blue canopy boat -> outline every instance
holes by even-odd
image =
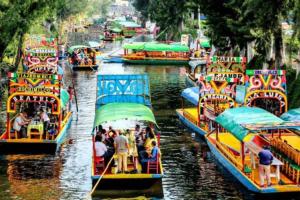
[[[151,109],[151,104],[149,82],[148,75],[144,74],[139,75],[98,75],[97,80],[97,93],[96,108],[94,124],[94,131],[92,138],[93,142],[92,177],[93,185],[97,190],[95,195],[99,195],[103,197],[107,196],[112,197],[113,193],[116,196],[130,196],[147,195],[158,197],[163,197],[161,182],[163,175],[163,170],[160,158],[160,156],[157,157],[154,169],[148,167],[146,173],[141,171],[141,165],[138,158],[139,156],[134,143],[131,157],[128,157],[128,170],[132,173],[116,173],[117,169],[116,166],[109,165],[105,167],[99,165],[99,157],[96,156],[95,151],[95,145],[94,136],[99,128],[100,124],[104,128],[111,126],[116,132],[124,130],[129,130],[130,133],[133,132],[136,124],[140,124],[141,127],[146,126],[152,127],[157,126],[155,118]],[[102,178],[100,184],[96,185],[99,178]],[[156,135],[158,145],[159,143],[159,135]],[[117,155],[113,155],[112,159],[117,159]]]

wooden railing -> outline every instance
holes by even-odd
[[[196,118],[189,113],[184,110],[183,111],[183,116],[185,117],[191,122],[197,126],[198,126],[198,118]]]
[[[228,151],[228,147],[226,147],[221,143],[216,140],[216,146],[223,154],[228,159],[239,169],[242,171],[243,170],[243,166],[238,158],[236,158],[236,157],[229,149]]]

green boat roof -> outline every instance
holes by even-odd
[[[200,46],[203,48],[210,48],[211,47],[210,44],[209,40],[202,40],[204,41],[200,41]]]
[[[144,105],[136,103],[110,103],[103,106],[102,106],[96,110],[94,125],[94,127],[110,121],[125,120],[123,119],[130,120],[147,121],[156,124],[156,121],[153,113],[151,109],[148,107]]]
[[[111,31],[117,33],[119,33],[123,31],[119,28],[115,27],[116,28],[112,28]]]
[[[248,133],[260,130],[274,129],[281,128],[289,128],[290,126],[294,126],[294,124],[286,124],[285,121],[263,109],[255,107],[239,107],[237,108],[228,109],[219,115],[216,119],[216,121],[235,136],[238,140],[242,141],[246,137]]]
[[[187,46],[176,44],[171,45],[167,44],[150,42],[149,43],[139,42],[135,42],[137,43],[124,44],[123,47],[125,49],[141,50],[148,51],[162,51],[179,52],[189,52],[189,47]]]
[[[123,45],[123,48],[126,49],[139,50],[143,50],[144,48],[145,43],[143,42],[137,42],[133,43],[127,43]]]

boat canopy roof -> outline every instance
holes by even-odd
[[[211,47],[210,44],[209,40],[204,40],[200,41],[200,46],[203,48],[210,48]]]
[[[205,60],[193,60],[189,62],[190,67],[191,65],[191,70],[193,71],[198,67],[202,65],[206,66],[207,61]]]
[[[134,43],[124,44],[123,47],[125,49],[139,50],[150,51],[161,51],[178,52],[189,52],[189,47],[187,46],[176,44],[171,45],[162,43],[148,42],[136,42]]]
[[[67,90],[63,89],[61,89],[60,93],[61,107],[64,108],[66,107],[70,97],[69,96],[69,92],[68,94]]]
[[[186,88],[186,89],[182,91],[181,96],[186,99],[190,102],[195,105],[198,105],[199,97],[199,88],[198,86],[194,86],[196,87]]]
[[[91,48],[89,46],[83,45],[74,45],[76,46],[71,46],[68,50],[69,53],[71,53],[75,51],[76,49],[80,49]]]
[[[253,132],[262,130],[283,129],[297,129],[300,125],[300,123],[285,121],[263,109],[256,107],[239,107],[237,108],[228,109],[219,115],[216,119],[216,121],[232,134],[239,140],[242,141],[247,136],[249,132]]]
[[[99,74],[97,77],[97,90],[96,109],[97,109],[104,105],[111,103],[136,103],[148,106],[149,108],[151,105],[150,93],[149,82],[149,78],[147,74],[133,74],[111,75]]]
[[[115,27],[116,28],[112,28],[111,31],[115,33],[119,33],[123,31],[119,28]]]
[[[300,108],[295,108],[297,109],[292,109],[287,112],[283,114],[282,114],[280,118],[286,121],[291,121],[300,122]]]
[[[156,124],[156,121],[153,113],[151,109],[148,107],[144,105],[136,103],[109,103],[97,109],[95,115],[94,127],[95,127],[107,122],[121,120],[131,120],[144,121],[151,122],[155,124]]]
[[[118,21],[119,24],[127,28],[139,28],[142,26],[132,21]]]

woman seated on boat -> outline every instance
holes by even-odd
[[[113,151],[108,149],[105,144],[106,143],[102,142],[102,137],[100,135],[96,135],[95,140],[95,149],[96,157],[103,157],[106,165],[107,165],[114,153],[114,149]]]
[[[148,138],[146,140],[144,144],[143,149],[138,149],[140,150],[139,153],[140,157],[143,158],[147,157],[147,154],[148,156],[151,152],[153,147],[152,144],[152,143],[154,140],[157,144],[157,140],[152,130],[151,132],[149,132]]]
[[[13,130],[15,130],[19,136],[19,137],[24,138],[28,137],[27,136],[26,131],[26,125],[30,123],[30,119],[27,119],[27,113],[24,111],[22,111],[22,112],[18,114],[18,115],[15,119],[13,125]]]
[[[156,161],[158,157],[158,154],[160,154],[160,150],[157,146],[157,142],[156,141],[152,141],[151,144],[152,148],[151,153],[146,154],[148,155],[142,156],[140,158],[140,162],[142,166],[142,173],[146,173],[147,171],[147,164],[149,161],[152,162]]]
[[[150,128],[151,130],[148,134],[148,138],[147,135],[147,130],[148,126],[146,129],[146,140],[144,144],[144,147],[145,149],[148,153],[151,152],[152,148],[152,145],[151,145],[153,141],[157,142],[157,139],[152,129]]]

